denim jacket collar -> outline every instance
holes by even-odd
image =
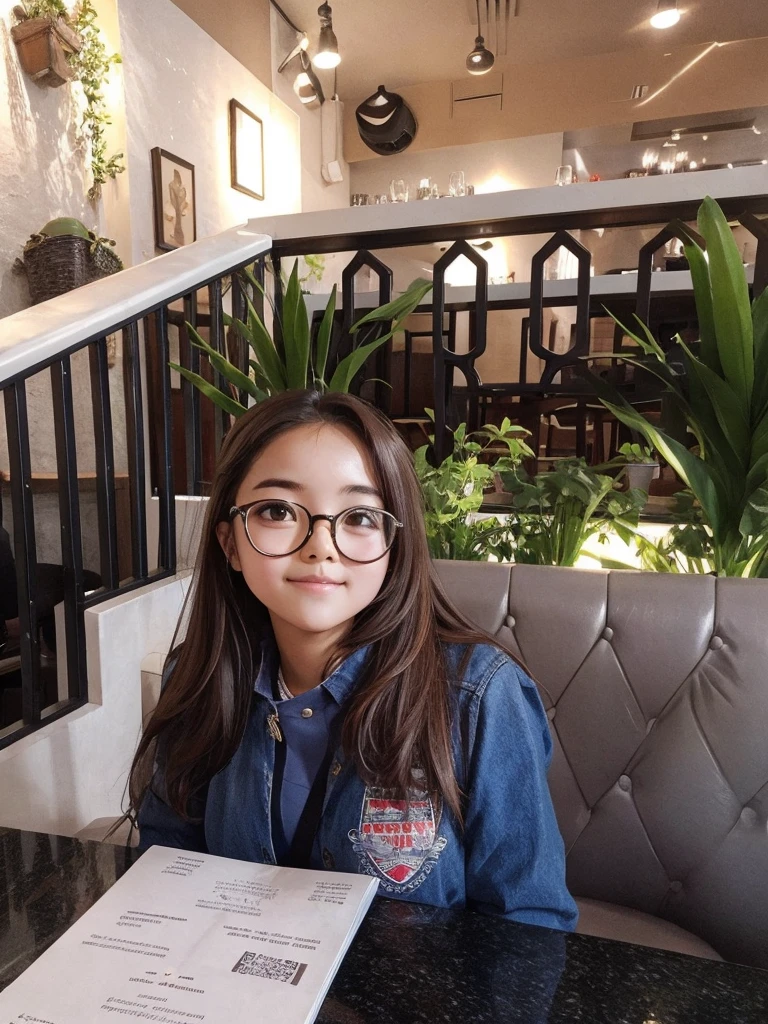
[[[359,686],[363,667],[371,650],[371,645],[360,648],[349,655],[321,684],[340,706],[345,702]],[[271,701],[275,700],[273,687],[279,664],[279,653],[273,636],[269,635],[261,643],[261,663],[254,685],[254,691]]]

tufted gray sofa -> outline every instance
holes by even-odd
[[[580,931],[768,968],[768,581],[449,561],[437,563],[438,572],[453,601],[473,620],[517,653],[539,684],[555,742],[549,785],[567,850],[568,885],[581,906]]]
[[[467,616],[513,649],[537,680],[550,720],[555,745],[549,784],[567,851],[568,884],[580,907],[580,932],[768,968],[768,581],[446,561],[435,563],[449,595]],[[103,838],[111,819],[99,819],[77,835],[83,838]]]

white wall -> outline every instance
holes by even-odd
[[[101,205],[91,204],[86,194],[91,182],[87,153],[79,143],[78,127],[82,114],[82,92],[79,85],[53,88],[36,84],[21,69],[16,48],[11,37],[11,27],[18,22],[12,12],[16,0],[0,0],[0,34],[3,58],[0,62],[0,221],[3,229],[0,238],[0,318],[30,304],[25,277],[12,273],[13,262],[21,256],[24,243],[49,220],[61,216],[73,216],[103,235],[110,230]],[[114,9],[115,0],[100,0],[98,5],[108,18],[110,8]],[[120,121],[122,104],[118,101],[115,120]],[[119,70],[115,71],[114,81],[119,83]]]
[[[257,217],[294,212],[301,210],[299,118],[251,73],[169,0],[120,0],[120,30],[125,73],[125,94],[131,191],[130,197],[134,263],[155,256],[150,149],[158,146],[195,165],[198,237],[207,236]],[[264,121],[265,173],[265,199],[260,201],[230,188],[229,100],[235,98]]]
[[[0,751],[0,826],[72,835],[96,818],[120,815],[128,771],[141,732],[141,662],[151,652],[167,653],[191,577],[187,576],[151,585],[143,590],[119,597],[85,612],[91,702],[79,710]]]

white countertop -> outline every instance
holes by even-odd
[[[562,215],[631,207],[638,208],[702,200],[707,195],[720,200],[743,196],[768,195],[768,166],[762,166],[691,172],[632,179],[621,179],[559,187],[553,186],[463,197],[376,206],[347,208],[250,220],[249,226],[252,231],[268,235],[277,240],[384,231],[449,224],[454,225],[550,215]]]

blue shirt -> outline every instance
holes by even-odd
[[[473,646],[462,674],[457,671],[464,648],[454,644],[445,646],[446,660],[455,677],[452,689],[454,709],[454,762],[459,784],[466,797],[463,827],[448,809],[414,786],[407,801],[364,783],[339,747],[329,769],[324,804],[311,859],[312,868],[367,873],[380,880],[380,892],[394,898],[451,908],[469,907],[521,922],[573,930],[578,912],[565,884],[564,846],[556,823],[546,777],[552,746],[547,720],[534,683],[505,653],[490,644]],[[229,764],[212,779],[201,799],[201,822],[185,822],[162,802],[163,780],[157,777],[139,812],[140,847],[158,844],[264,863],[277,863],[270,815],[276,744],[266,721],[282,706],[274,702],[271,677],[262,669],[256,681],[250,713],[242,741]],[[322,685],[342,707],[358,687],[367,652],[364,648],[350,656]]]

